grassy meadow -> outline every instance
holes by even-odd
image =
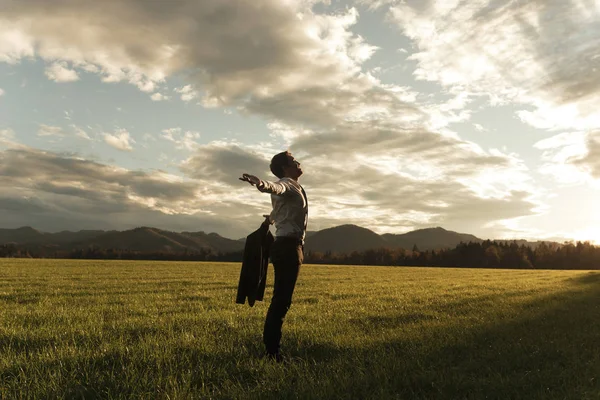
[[[284,325],[283,349],[290,362],[278,364],[262,359],[262,326],[271,294],[273,277],[270,271],[265,302],[258,302],[253,308],[235,303],[240,264],[116,261],[38,260],[0,259],[0,399],[27,398],[311,399],[600,399],[600,273],[584,271],[553,271],[327,266],[303,265],[290,312]]]

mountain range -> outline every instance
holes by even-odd
[[[182,252],[209,251],[221,253],[229,253],[243,250],[245,238],[236,240],[223,237],[216,233],[194,232],[173,232],[151,227],[141,227],[123,231],[83,230],[75,232],[71,231],[64,231],[53,233],[42,232],[31,227],[23,227],[14,229],[0,229],[0,244],[13,243],[28,249],[50,249],[67,251],[75,249],[85,249],[93,246],[102,249],[125,249],[137,252]],[[462,242],[481,242],[481,239],[473,235],[449,231],[440,227],[421,229],[402,234],[378,234],[368,229],[354,225],[342,225],[335,227],[307,233],[305,248],[308,251],[347,253],[385,247],[411,249],[415,246],[420,250],[452,248]],[[535,247],[542,242],[530,242],[520,239],[517,244]]]

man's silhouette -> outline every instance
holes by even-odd
[[[303,251],[308,215],[308,203],[305,191],[297,181],[303,172],[300,165],[289,152],[283,152],[274,156],[271,161],[270,168],[272,173],[280,179],[276,182],[264,181],[255,176],[244,173],[240,179],[256,187],[261,192],[270,193],[273,209],[269,217],[270,221],[276,226],[275,240],[271,247],[271,260],[274,266],[275,276],[273,295],[267,314],[264,327],[263,338],[267,356],[278,361],[283,360],[280,351],[281,331],[285,316],[291,305],[292,297],[299,272],[304,257]]]

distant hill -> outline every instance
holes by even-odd
[[[33,228],[29,227],[22,227],[15,229],[0,229],[0,243],[7,243],[11,242],[20,244],[27,243],[36,243],[45,240],[45,234]]]
[[[23,227],[15,229],[0,229],[0,244],[12,242],[12,243],[23,244],[56,244],[67,243],[90,239],[106,233],[105,231],[99,230],[81,230],[76,232],[70,231],[63,231],[55,233],[49,233],[41,232],[31,227]]]
[[[329,251],[337,253],[346,253],[384,247],[412,249],[415,244],[421,250],[426,250],[456,247],[460,242],[482,242],[482,240],[472,235],[449,231],[439,227],[416,230],[403,234],[386,234],[380,235],[368,229],[353,225],[343,225],[332,228],[322,230],[307,238],[305,246],[307,250],[323,252]]]
[[[368,249],[379,248],[389,246],[384,238],[371,230],[354,225],[343,225],[326,229],[317,232],[307,237],[305,241],[305,250],[324,252],[330,251],[338,253],[349,253],[353,251],[363,251]]]
[[[76,232],[70,231],[63,231],[55,233],[46,233],[45,241],[59,244],[70,243],[78,241],[87,240],[92,239],[108,232],[100,230],[81,230]],[[117,232],[115,231],[109,231],[112,232]]]
[[[0,244],[15,243],[21,247],[31,251],[42,249],[62,251],[68,251],[93,247],[103,249],[118,249],[146,253],[160,252],[189,253],[208,250],[214,253],[230,253],[243,250],[245,238],[234,240],[223,237],[216,233],[194,232],[174,232],[151,227],[143,227],[122,231],[82,230],[77,232],[65,231],[54,233],[41,232],[31,227],[23,227],[15,229],[0,229]],[[422,229],[402,234],[386,234],[380,235],[368,229],[354,225],[342,225],[335,227],[307,233],[305,249],[309,251],[344,253],[380,248],[397,248],[412,249],[415,245],[421,250],[453,248],[462,242],[482,242],[482,239],[472,235],[445,230],[441,227]],[[536,248],[541,242],[530,242],[517,239],[516,244]],[[497,242],[514,242],[501,240]]]
[[[226,252],[230,252],[242,250],[245,243],[245,238],[242,240],[234,240],[226,238],[221,236],[216,233],[207,233],[200,231],[198,232],[182,232],[182,235],[187,235],[193,238],[198,244],[202,244],[207,247],[215,249],[219,251]]]
[[[73,243],[74,247],[86,247],[92,245],[102,248],[125,249],[142,252],[153,252],[157,251],[178,252],[205,250],[210,250],[216,252],[230,252],[239,250],[243,247],[243,243],[222,237],[215,233],[207,234],[203,232],[184,232],[180,233],[149,227],[140,227],[130,230],[108,232],[91,239]]]
[[[428,250],[446,248],[454,248],[460,243],[476,242],[477,244],[483,240],[471,234],[464,234],[446,230],[440,227],[421,229],[402,234],[384,234],[382,236],[391,247],[397,247],[407,249],[412,249],[415,244],[419,250]]]
[[[0,229],[0,244],[15,243],[30,250],[49,248],[60,250],[85,249],[93,246],[104,249],[120,249],[138,252],[178,252],[206,250],[227,253],[241,250],[245,243],[225,238],[215,233],[193,232],[186,232],[178,233],[150,227],[141,227],[130,230],[120,231],[84,230],[76,232],[68,231],[53,233],[46,233],[38,231],[30,227],[24,227],[15,229]]]

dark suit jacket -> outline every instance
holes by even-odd
[[[263,223],[259,229],[247,236],[244,249],[242,265],[236,300],[237,304],[244,304],[246,297],[251,308],[257,300],[262,302],[264,295],[269,258],[270,248],[274,240],[273,236],[269,230],[269,224]]]

